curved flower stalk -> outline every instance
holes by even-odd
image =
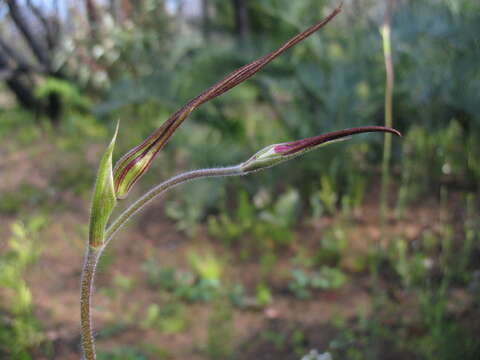
[[[215,168],[195,170],[180,174],[158,185],[150,190],[136,201],[119,216],[105,232],[105,246],[107,245],[119,229],[136,213],[142,209],[155,198],[169,190],[183,183],[196,179],[211,177],[236,176],[242,176],[274,166],[297,157],[325,145],[338,141],[349,139],[351,135],[370,132],[378,132],[391,133],[401,137],[400,132],[392,128],[380,126],[364,126],[332,132],[296,141],[270,145],[259,151],[243,163],[234,166]]]

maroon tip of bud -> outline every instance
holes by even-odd
[[[328,142],[350,136],[355,134],[371,132],[386,132],[394,134],[398,136],[402,136],[398,130],[392,128],[380,126],[364,126],[360,127],[352,128],[336,131],[301,140],[280,144],[274,147],[274,151],[282,155],[290,155],[302,150]]]

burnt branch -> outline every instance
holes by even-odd
[[[18,71],[27,72],[33,72],[42,73],[47,70],[41,66],[34,65],[27,60],[25,56],[12,47],[0,36],[0,52],[5,63],[7,63],[11,66]]]
[[[45,39],[49,50],[51,51],[55,49],[58,43],[59,35],[59,30],[58,26],[59,22],[57,19],[47,17],[38,7],[33,4],[31,0],[27,0],[27,5],[33,14],[42,25],[44,29],[45,35]]]
[[[49,68],[50,62],[49,57],[45,48],[35,36],[33,31],[28,24],[23,15],[20,9],[16,0],[6,0],[9,10],[9,14],[12,20],[22,35],[35,56],[40,63],[47,68]]]

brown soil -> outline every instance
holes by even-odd
[[[162,293],[148,285],[142,266],[148,259],[155,258],[163,265],[181,269],[188,268],[186,256],[191,250],[210,249],[225,261],[225,281],[234,281],[243,283],[251,297],[259,278],[259,265],[257,260],[241,261],[235,258],[235,252],[221,246],[201,229],[199,235],[192,239],[177,230],[174,223],[163,215],[162,202],[158,202],[126,227],[112,243],[106,255],[107,263],[98,273],[94,301],[93,316],[98,334],[97,348],[104,350],[127,346],[149,345],[163,350],[167,359],[209,359],[205,352],[208,335],[208,325],[215,308],[215,303],[193,304],[187,307],[188,328],[182,333],[166,334],[154,329],[143,328],[141,324],[149,304],[159,304],[161,308],[169,299]],[[332,326],[332,318],[340,318],[347,322],[358,315],[359,311],[367,312],[371,305],[369,278],[365,269],[359,271],[353,263],[355,258],[362,254],[366,256],[371,246],[380,241],[378,202],[374,201],[358,210],[346,229],[348,244],[342,266],[349,276],[349,283],[337,291],[316,291],[310,300],[299,300],[288,291],[286,278],[292,266],[291,261],[299,245],[313,251],[324,231],[335,219],[320,219],[305,225],[297,231],[296,239],[302,239],[281,253],[272,275],[273,303],[266,308],[258,309],[250,307],[233,309],[233,346],[242,359],[300,359],[299,352],[313,349],[326,350],[337,332]],[[42,253],[37,263],[31,266],[26,277],[33,295],[34,314],[39,318],[49,342],[53,344],[50,359],[79,359],[79,282],[87,230],[89,196],[78,196],[68,192],[60,194],[53,194],[51,200],[63,204],[54,208],[47,227],[39,234],[37,241]],[[1,170],[0,192],[16,191],[19,185],[26,182],[41,189],[47,189],[56,167],[67,165],[60,161],[56,163],[41,155],[49,152],[49,145],[43,145],[6,157]],[[438,231],[437,204],[424,202],[400,221],[390,221],[388,230],[391,235],[401,235],[414,242],[426,227]],[[2,239],[8,238],[9,225],[21,215],[0,215],[0,235]],[[133,288],[127,291],[118,290],[112,283],[115,276],[120,274],[133,280]],[[86,162],[94,167],[96,155],[87,157]],[[283,341],[276,343],[267,335],[273,333]],[[4,171],[11,163],[19,164],[14,171]],[[292,340],[295,332],[303,334],[296,341]],[[31,208],[26,214],[35,214],[36,208]],[[45,355],[39,355],[35,359],[48,359]]]

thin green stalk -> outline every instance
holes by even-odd
[[[386,127],[393,127],[393,100],[394,78],[394,71],[392,59],[391,44],[391,37],[390,16],[392,4],[391,0],[387,2],[387,8],[384,23],[381,29],[381,33],[383,46],[383,50],[386,73],[386,85],[384,105],[385,109],[384,119]],[[390,179],[390,168],[391,150],[392,138],[391,134],[387,133],[384,136],[384,143],[382,167],[382,180],[381,185],[380,208],[381,214],[380,214],[382,234],[383,238],[386,217],[388,214],[388,191]]]
[[[178,185],[195,179],[209,177],[236,176],[244,175],[240,166],[236,166],[226,167],[195,170],[180,174],[170,179],[169,179],[158,185],[146,193],[126,209],[107,229],[105,235],[105,246],[107,245],[115,234],[134,214],[140,210],[156,197]]]
[[[240,166],[231,166],[233,167],[216,168],[196,170],[180,174],[156,186],[141,197],[123,212],[112,224],[105,233],[103,245],[97,248],[90,246],[87,251],[82,272],[81,289],[81,331],[83,355],[83,359],[88,360],[95,360],[96,358],[93,324],[91,316],[91,306],[96,266],[103,251],[116,233],[132,216],[143,208],[156,197],[180,184],[196,179],[208,177],[238,176],[243,174]]]
[[[80,299],[81,303],[81,332],[83,355],[83,359],[88,360],[94,360],[96,356],[93,332],[93,326],[91,318],[91,301],[92,299],[95,271],[98,260],[101,253],[101,249],[89,246],[85,256],[85,260],[82,272],[81,289],[81,295]]]
[[[383,252],[382,242],[385,237],[385,226],[389,210],[388,201],[388,191],[390,179],[390,166],[392,137],[388,134],[384,134],[384,141],[382,165],[382,174],[380,196],[380,223],[381,237],[379,242],[374,245],[375,257],[372,262],[370,270],[372,278],[372,283],[374,298],[373,307],[379,309],[382,302],[382,293],[379,282],[379,275],[380,257]],[[385,126],[393,126],[393,102],[394,72],[391,49],[391,35],[390,18],[393,4],[393,0],[385,0],[386,8],[383,25],[380,29],[382,40],[383,53],[386,73],[385,85],[386,84],[384,103],[384,120]]]

